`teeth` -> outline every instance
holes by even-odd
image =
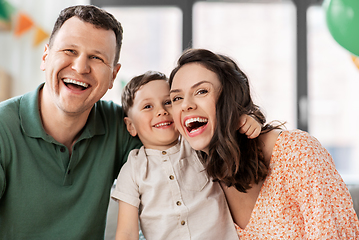
[[[76,84],[77,85],[87,88],[89,85],[83,82],[81,82],[71,79],[64,79],[63,81],[66,83]]]
[[[172,124],[169,122],[164,123],[156,124],[155,127],[159,127],[166,126]]]
[[[185,121],[185,126],[188,127],[189,127],[191,123],[196,122],[208,122],[208,119],[202,118],[196,117],[198,118],[192,118]]]

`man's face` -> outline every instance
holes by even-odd
[[[111,30],[96,28],[91,24],[82,21],[76,17],[72,17],[65,22],[55,35],[51,46],[46,45],[42,59],[41,68],[46,73],[46,82],[44,88],[43,100],[47,104],[52,104],[52,107],[68,115],[78,115],[90,111],[92,107],[107,91],[113,87],[113,83],[121,64],[114,65],[114,61],[116,50],[116,38],[115,33]]]

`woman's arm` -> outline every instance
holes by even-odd
[[[354,211],[351,197],[345,184],[336,169],[333,161],[327,150],[314,138],[300,133],[295,143],[296,149],[291,149],[298,157],[296,163],[292,166],[295,170],[287,173],[293,176],[298,176],[291,186],[292,192],[299,204],[302,215],[305,225],[305,235],[307,239],[359,239],[359,221]],[[287,179],[292,179],[288,174]]]
[[[125,202],[121,201],[119,201],[119,205],[118,218],[116,234],[116,240],[138,240],[139,238],[138,214],[138,208]]]

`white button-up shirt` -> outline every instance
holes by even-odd
[[[127,162],[122,168],[117,180],[116,188],[112,191],[112,197],[130,204],[139,208],[139,217],[142,232],[147,240],[155,240],[210,239],[216,240],[239,239],[237,234],[227,204],[224,194],[218,182],[214,182],[209,179],[196,153],[183,138],[180,143],[164,151],[143,148],[134,150],[130,154]]]

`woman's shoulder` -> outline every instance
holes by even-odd
[[[314,147],[320,145],[319,141],[314,137],[307,132],[301,130],[296,129],[292,130],[288,130],[282,131],[277,141],[285,147],[291,149],[308,149],[306,148]]]
[[[328,152],[315,137],[304,131],[298,130],[286,130],[281,132],[280,136],[279,136],[275,147],[273,151],[273,157],[276,162],[282,162],[286,164],[297,164],[301,165],[306,164],[311,164],[316,161],[323,160],[332,162],[330,155]]]

